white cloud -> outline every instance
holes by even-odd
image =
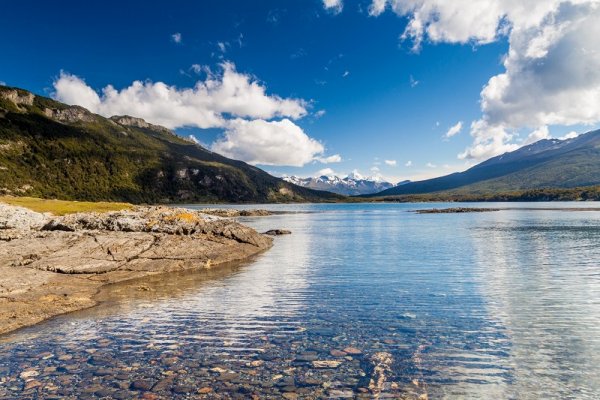
[[[471,125],[473,144],[460,154],[461,158],[484,159],[516,148],[514,131],[530,128],[539,135],[544,126],[560,125],[593,124],[600,122],[600,47],[597,39],[600,35],[600,2],[596,0],[478,0],[372,0],[369,14],[376,16],[388,9],[408,18],[408,25],[401,38],[412,42],[412,48],[418,52],[424,41],[483,45],[507,36],[510,47],[503,61],[504,72],[490,78],[481,93],[482,117]]]
[[[410,159],[409,162],[408,160],[405,164],[405,167],[412,167],[413,163]]]
[[[571,131],[561,137],[558,138],[561,140],[565,140],[574,138],[580,135],[575,131]]]
[[[543,139],[547,139],[551,137],[550,136],[548,126],[543,126],[539,128],[530,133],[523,143],[522,144],[522,145],[526,145],[531,144]]]
[[[260,119],[250,121],[241,119],[228,120],[224,135],[211,146],[212,150],[231,158],[243,160],[251,164],[302,166],[312,161],[323,153],[325,149],[322,144],[311,138],[298,126],[288,119],[277,121],[267,121]]]
[[[414,75],[410,75],[409,79],[410,83],[410,86],[413,88],[419,85],[420,81],[416,80],[413,76]]]
[[[397,161],[395,160],[384,160],[385,164],[389,165],[390,166],[395,166],[397,165]]]
[[[322,169],[317,172],[317,176],[329,176],[327,177],[335,176],[336,174],[334,170],[330,168],[326,168]]]
[[[434,164],[429,162],[426,164],[426,167],[430,168],[434,168],[438,167]]]
[[[319,118],[323,117],[326,113],[326,110],[319,110],[315,112],[314,115],[315,118]]]
[[[342,157],[338,154],[335,154],[330,156],[324,157],[315,157],[315,160],[325,164],[334,163],[338,163],[342,161]]]
[[[343,4],[342,0],[323,0],[323,4],[324,8],[336,14],[340,13],[341,12],[343,8]]]
[[[192,65],[191,65],[190,69],[197,74],[200,74],[203,70],[203,69],[202,65],[198,64],[194,64]]]
[[[93,112],[99,112],[99,108],[101,104],[101,100],[96,91],[86,84],[84,80],[76,76],[65,73],[61,71],[59,79],[55,80],[53,85],[56,92],[53,97],[62,102],[72,105],[78,105],[88,109]],[[112,116],[113,114],[105,116]]]
[[[221,75],[210,74],[204,81],[198,81],[193,88],[178,88],[161,82],[135,81],[128,87],[118,90],[111,85],[106,86],[100,95],[90,87],[79,77],[62,72],[54,84],[55,91],[54,96],[57,100],[70,104],[76,104],[87,108],[96,113],[106,116],[126,114],[142,118],[150,122],[170,128],[176,128],[186,126],[204,128],[225,127],[225,113],[237,117],[268,119],[282,117],[297,119],[307,114],[306,102],[300,99],[285,99],[275,95],[267,95],[265,87],[248,75],[237,72],[234,64],[226,62],[221,65],[223,70]]]
[[[449,128],[445,135],[446,138],[450,138],[456,135],[461,132],[463,126],[463,122],[461,121],[460,121],[456,123],[456,124]]]
[[[217,45],[219,49],[222,53],[225,53],[227,50],[227,46],[228,48],[229,44],[228,42],[218,42]]]
[[[171,129],[182,127],[223,128],[224,134],[212,144],[211,149],[227,156],[245,161],[252,164],[301,166],[309,162],[333,163],[342,161],[341,155],[324,156],[324,145],[310,137],[290,119],[299,119],[307,114],[307,103],[300,99],[287,99],[266,93],[266,87],[250,76],[237,72],[233,63],[221,63],[222,73],[214,74],[207,68],[196,64],[191,67],[194,72],[206,71],[207,79],[198,81],[193,88],[178,88],[161,82],[135,81],[128,87],[118,90],[111,85],[106,86],[100,94],[89,86],[79,77],[62,72],[54,84],[56,99],[65,103],[81,105],[91,111],[105,116],[120,115],[131,115]]]
[[[381,171],[380,170],[379,167],[375,166],[374,166],[370,168],[371,172],[377,173]]]
[[[6,86],[6,82],[2,81],[0,81],[0,85],[2,86]]]
[[[470,133],[473,138],[473,144],[458,155],[458,159],[468,159],[481,160],[490,158],[503,153],[516,150],[519,146],[511,142],[515,135],[509,132],[503,127],[490,125],[484,120],[478,120],[471,123]]]
[[[178,32],[171,35],[171,40],[176,43],[178,43],[178,44],[182,42],[182,37],[181,33],[178,33]]]
[[[343,78],[344,76],[344,78],[348,76],[349,76],[350,72],[346,70],[342,75]]]

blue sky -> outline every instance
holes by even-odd
[[[13,3],[3,6],[1,82],[73,103],[88,105],[96,112],[107,114],[117,110],[156,122],[164,121],[184,136],[193,134],[200,142],[233,157],[242,158],[276,174],[312,175],[327,168],[342,175],[356,169],[365,175],[381,175],[393,181],[433,176],[460,170],[487,157],[515,148],[528,138],[559,137],[572,131],[581,132],[597,126],[598,114],[562,109],[554,104],[537,105],[534,97],[528,103],[510,102],[512,86],[522,88],[505,57],[509,49],[530,53],[515,46],[517,35],[501,25],[508,20],[513,27],[531,22],[536,12],[498,11],[498,18],[482,28],[480,10],[461,10],[463,20],[445,21],[444,13],[455,19],[455,14],[439,1],[374,1],[265,1],[238,1],[100,2],[59,2]],[[206,80],[225,85],[224,70],[229,68],[232,80],[242,80],[242,89],[265,91],[249,103],[233,106],[212,103],[227,100],[218,93],[210,93],[211,111],[220,120],[209,123],[193,116],[206,98],[192,100],[186,110],[168,109],[170,103],[161,103],[161,111],[130,108],[119,93],[137,81],[150,85],[159,82],[178,95]],[[544,39],[544,16],[552,14],[559,25],[566,1],[547,0],[531,35]],[[492,78],[508,71],[511,84],[503,86],[503,100],[481,90]],[[554,60],[552,51],[562,43],[549,43],[547,51],[530,64],[518,58],[533,75],[526,83],[547,72],[528,66]],[[100,90],[111,84],[120,97],[107,106]],[[419,34],[406,28],[417,21],[431,29]],[[462,128],[451,138],[444,137],[449,129],[462,121]],[[419,21],[415,15],[431,11],[439,16]],[[154,101],[146,91],[132,101]],[[248,154],[247,147],[269,149]],[[471,126],[473,121],[483,121],[484,128]],[[575,81],[581,71],[568,71]],[[573,87],[568,87],[557,94],[572,93]],[[99,93],[99,101],[86,88]],[[474,7],[467,2],[457,1],[464,7]],[[266,109],[257,109],[264,99]],[[377,2],[386,7],[376,11]],[[547,84],[533,89],[546,90]]]

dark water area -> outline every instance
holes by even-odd
[[[290,229],[293,235],[277,237],[273,248],[247,263],[204,273],[189,273],[112,286],[103,292],[101,306],[64,316],[0,337],[0,399],[103,398],[240,398],[349,398],[600,399],[600,212],[563,210],[550,208],[599,207],[598,203],[479,204],[475,206],[513,209],[484,213],[446,214],[416,214],[410,210],[453,205],[393,204],[278,205],[258,207],[294,213],[240,219],[261,231],[276,228]]]

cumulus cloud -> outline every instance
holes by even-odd
[[[342,0],[323,0],[323,5],[325,9],[331,11],[336,14],[341,12],[343,8],[343,4]]]
[[[311,161],[326,163],[340,162],[342,158],[337,154],[326,157],[324,146],[316,140],[311,138],[291,120],[301,118],[307,114],[307,102],[301,99],[285,98],[267,93],[266,87],[250,76],[236,71],[234,64],[227,62],[220,65],[222,70],[218,75],[197,64],[191,67],[194,72],[206,72],[206,79],[198,81],[193,88],[180,88],[160,82],[136,81],[129,86],[119,90],[110,85],[97,92],[82,79],[74,75],[62,72],[54,83],[54,98],[65,103],[80,105],[103,116],[122,115],[131,115],[171,129],[183,127],[212,128],[223,128],[223,135],[212,144],[211,149],[224,155],[254,164],[302,166]]]
[[[395,166],[397,165],[397,161],[395,160],[384,160],[385,164],[389,166]]]
[[[224,135],[211,146],[212,150],[231,158],[244,160],[250,164],[302,166],[312,161],[324,152],[324,145],[309,137],[302,129],[287,118],[279,121],[267,121],[262,119],[250,120],[238,119],[228,121]]]
[[[431,168],[435,168],[438,166],[430,162],[429,161],[426,165],[426,167]]]
[[[405,163],[405,167],[412,167],[413,164],[411,160],[410,160]]]
[[[596,0],[478,0],[372,0],[370,15],[377,16],[389,9],[408,19],[408,24],[400,39],[409,41],[413,50],[418,51],[424,41],[482,45],[506,36],[510,47],[503,61],[504,72],[490,78],[481,92],[482,117],[471,125],[472,144],[458,157],[472,159],[481,159],[497,155],[515,148],[516,130],[527,130],[537,133],[530,138],[540,137],[544,126],[560,125],[593,124],[600,122],[600,41],[600,2]]]
[[[445,135],[446,138],[450,138],[456,135],[461,132],[463,126],[463,122],[461,121],[460,121],[456,123],[456,124],[449,128]]]
[[[106,86],[99,94],[77,76],[62,72],[54,84],[54,96],[57,100],[70,104],[76,104],[87,108],[96,113],[106,116],[126,114],[142,118],[152,123],[158,124],[172,129],[185,126],[204,128],[224,127],[226,123],[225,114],[237,117],[268,119],[282,117],[297,119],[305,115],[307,103],[300,99],[285,99],[275,95],[267,95],[265,87],[248,75],[237,72],[234,64],[226,62],[221,65],[223,71],[220,75],[211,74],[203,81],[198,81],[193,88],[178,88],[161,82],[135,81],[128,87],[118,90],[111,85]]]
[[[181,33],[178,33],[178,32],[171,35],[171,40],[176,43],[178,43],[178,44],[182,42],[182,37]]]
[[[473,139],[473,144],[458,155],[458,159],[467,159],[482,160],[490,158],[499,154],[516,150],[519,146],[511,142],[515,135],[507,131],[504,127],[491,125],[486,121],[482,119],[481,120],[473,121],[470,128],[470,132]]]

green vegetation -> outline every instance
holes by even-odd
[[[80,212],[100,212],[117,211],[126,209],[130,209],[134,206],[128,203],[108,202],[82,202],[74,201],[52,200],[28,197],[0,196],[0,203],[5,203],[11,205],[24,207],[34,211],[43,213],[48,212],[58,216],[68,214]]]
[[[547,192],[548,188],[570,189],[574,188],[600,185],[600,130],[589,132],[569,140],[543,140],[508,153],[490,159],[463,172],[395,187],[371,196],[372,197],[429,194],[434,197],[438,196],[447,197],[461,197],[481,199],[502,197],[507,196],[508,198],[530,196],[534,199],[548,197],[566,196],[572,198],[572,194],[565,195],[560,192]],[[540,188],[543,192],[531,191]],[[499,195],[506,192],[510,195]],[[523,193],[514,191],[528,191]]]
[[[220,156],[176,135],[164,128],[143,123],[120,123],[118,118],[107,119],[76,106],[68,106],[50,99],[36,96],[31,103],[10,100],[17,92],[19,96],[28,96],[29,92],[0,86],[0,194],[69,200],[102,201],[123,201],[133,203],[216,202],[269,202],[336,201],[343,197],[334,194],[297,187],[245,163]]]
[[[443,192],[422,194],[391,196],[382,196],[368,199],[373,201],[396,202],[508,202],[533,201],[600,201],[600,186],[589,186],[566,189],[554,188],[546,188],[503,192],[495,193],[473,194],[454,192]]]

